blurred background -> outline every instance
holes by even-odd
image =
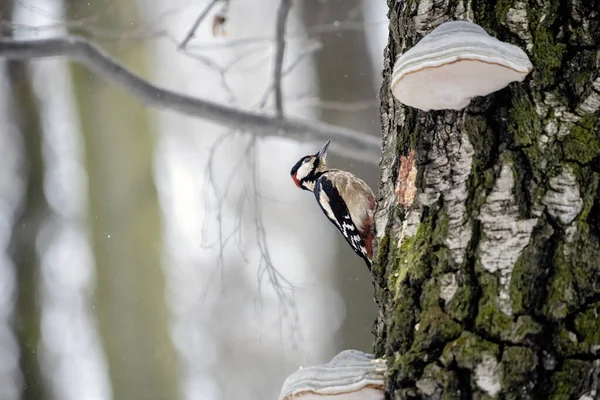
[[[84,68],[59,58],[24,62],[0,60],[0,400],[202,399],[276,399],[284,378],[301,366],[326,362],[343,349],[372,350],[371,327],[376,316],[371,279],[364,264],[322,214],[312,195],[295,187],[288,172],[301,156],[316,152],[322,143],[302,143],[286,138],[259,138],[170,111],[146,108],[137,100]],[[279,0],[25,0],[1,0],[0,5],[0,35],[18,38],[41,38],[75,34],[89,38],[137,74],[164,88],[256,112],[273,113],[272,79],[275,23]],[[387,8],[383,0],[294,0],[287,23],[283,83],[285,115],[325,121],[379,137],[378,95],[384,46],[387,40]],[[379,160],[360,164],[330,153],[327,164],[357,173],[376,191]],[[209,10],[185,48],[178,48],[199,15]]]

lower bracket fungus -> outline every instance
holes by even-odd
[[[329,363],[299,369],[285,380],[278,400],[384,400],[384,381],[387,370],[387,365],[385,359],[375,359],[373,355],[354,350],[345,350],[338,354]]]
[[[512,82],[523,81],[533,68],[528,56],[521,48],[501,41],[491,36],[479,25],[466,21],[452,21],[441,24],[427,35],[414,46],[399,57],[394,67],[391,86],[392,94],[402,103],[425,111],[447,109],[457,110],[465,108],[473,97],[487,95],[503,88]]]

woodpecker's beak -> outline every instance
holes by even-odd
[[[325,163],[325,161],[327,153],[328,146],[330,145],[331,141],[332,140],[328,140],[321,148],[317,154],[317,158],[322,162]]]

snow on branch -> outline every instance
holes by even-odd
[[[375,164],[379,161],[381,139],[367,134],[321,122],[292,118],[283,118],[250,112],[168,90],[156,86],[127,69],[99,47],[84,38],[73,36],[56,38],[23,40],[0,39],[0,58],[19,60],[64,56],[85,66],[101,77],[117,85],[139,99],[144,104],[158,108],[169,109],[243,131],[252,131],[260,137],[272,136],[287,137],[302,141],[315,140],[321,142],[332,139],[335,144],[332,149],[340,155],[351,159]]]

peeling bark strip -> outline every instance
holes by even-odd
[[[423,191],[419,197],[420,203],[425,206],[430,206],[442,196],[444,207],[448,221],[448,234],[445,240],[445,244],[451,251],[453,260],[459,264],[463,262],[466,248],[471,238],[472,233],[470,224],[466,220],[466,201],[468,196],[467,183],[471,170],[473,153],[473,148],[467,136],[461,126],[464,120],[449,120],[443,121],[438,121],[438,125],[433,133],[434,137],[431,150],[427,151],[427,163],[423,169]]]
[[[547,208],[548,213],[558,222],[564,225],[569,224],[574,221],[577,216],[581,211],[583,207],[583,202],[581,198],[579,188],[575,177],[571,168],[564,168],[560,175],[550,178],[549,183],[550,188],[542,198],[542,202]]]
[[[398,181],[396,187],[396,193],[398,196],[398,203],[405,208],[409,208],[414,201],[416,193],[416,182],[417,170],[415,164],[415,159],[414,152],[412,149],[407,156],[400,156],[400,170],[398,176]]]
[[[373,270],[380,315],[375,327],[377,356],[387,356],[390,373],[387,389],[391,399],[420,398],[503,398],[600,399],[600,111],[600,0],[489,1],[485,0],[388,0],[390,25],[389,43],[385,51],[384,80],[380,95],[383,149],[376,216],[376,255]],[[484,98],[474,99],[465,111],[423,112],[395,103],[389,88],[393,64],[399,55],[444,21],[466,19],[479,24],[498,39],[518,45],[526,51],[535,69],[523,83],[516,84]],[[407,161],[414,156],[416,171],[414,203],[406,200]]]
[[[480,210],[480,214],[477,218],[482,224],[483,235],[478,247],[478,261],[484,270],[492,274],[498,272],[500,285],[498,297],[498,308],[508,316],[512,316],[512,308],[509,294],[512,271],[522,251],[528,243],[533,229],[537,223],[537,219],[519,219],[517,202],[513,192],[515,184],[511,165],[506,164],[501,167],[500,175],[496,181],[493,189],[486,199],[485,203]]]

